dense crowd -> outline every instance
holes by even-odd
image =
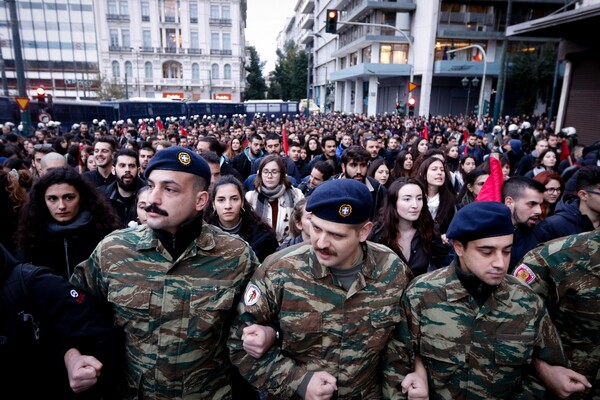
[[[189,271],[190,280],[206,286],[208,278],[218,303],[207,310],[229,310],[243,297],[238,312],[247,328],[234,321],[229,346],[231,360],[240,370],[233,373],[233,398],[253,398],[271,393],[286,397],[314,395],[312,357],[320,358],[308,340],[308,326],[346,318],[336,312],[336,288],[321,289],[318,296],[297,282],[308,279],[300,271],[316,259],[346,291],[362,293],[354,281],[363,264],[351,258],[360,255],[389,286],[355,300],[358,316],[389,312],[389,323],[377,322],[384,331],[363,331],[346,344],[353,350],[361,344],[400,355],[380,370],[379,378],[366,371],[363,357],[377,364],[377,356],[356,353],[354,361],[346,361],[349,377],[318,375],[327,399],[334,387],[339,398],[395,398],[405,392],[419,399],[424,387],[444,398],[463,398],[464,389],[484,399],[493,393],[485,367],[475,374],[475,389],[465,389],[457,375],[445,382],[444,367],[449,348],[427,349],[419,335],[430,333],[421,310],[434,307],[444,325],[456,310],[449,308],[446,298],[418,300],[442,281],[460,283],[482,308],[491,294],[510,293],[517,307],[508,311],[530,322],[535,344],[534,362],[524,360],[538,371],[537,389],[547,386],[560,396],[587,390],[585,398],[599,399],[598,388],[570,387],[557,377],[570,367],[598,386],[599,343],[584,344],[574,341],[557,297],[547,285],[538,291],[547,304],[530,294],[500,284],[508,273],[533,286],[550,273],[542,271],[544,243],[558,240],[575,241],[589,247],[580,254],[590,254],[590,240],[597,248],[597,239],[579,239],[576,234],[597,234],[600,224],[600,143],[579,143],[574,127],[555,131],[553,122],[544,117],[507,117],[498,123],[461,116],[404,117],[392,113],[371,117],[353,114],[334,114],[301,118],[275,118],[264,115],[248,121],[241,117],[165,121],[146,119],[133,123],[96,121],[74,125],[69,133],[60,133],[53,124],[38,127],[32,137],[17,136],[9,126],[2,127],[0,186],[3,228],[0,239],[8,266],[29,263],[50,268],[52,272],[78,288],[112,304],[118,326],[124,327],[128,318],[135,321],[142,308],[155,307],[153,293],[164,290],[162,301],[180,304],[188,299],[166,296],[167,286],[127,287],[129,276],[147,273],[149,282],[164,280],[164,272],[185,261],[196,238],[203,238],[193,250],[194,265],[226,266],[242,257],[248,270],[240,275],[231,270],[226,277],[200,277]],[[488,238],[500,243],[507,234],[513,239],[504,248],[507,266],[495,284],[460,272],[469,242]],[[169,382],[168,368],[144,378],[155,361],[148,352],[164,350],[127,341],[128,355],[142,372],[128,373],[126,386],[152,397],[153,393],[175,398],[186,392]],[[207,378],[216,389],[199,390],[201,398],[229,398],[225,368],[229,358],[218,352],[193,371],[193,383]],[[125,328],[126,335],[186,342],[180,331],[139,322],[139,326]],[[344,226],[370,224],[344,249],[325,244],[323,237],[341,235],[322,221]],[[343,348],[334,351],[336,338],[324,335],[332,344],[319,343],[324,370],[344,358]],[[517,398],[513,379],[522,379],[513,371],[496,379],[498,398]],[[115,339],[87,345],[105,365],[115,366],[115,357],[106,357],[120,333],[109,331]],[[200,183],[171,181],[164,171],[184,172],[207,179],[206,188]],[[576,334],[598,338],[600,326],[597,311],[590,312],[588,325]],[[201,316],[196,336],[232,323]],[[282,314],[288,303],[302,300],[323,302],[313,308],[300,306],[292,317]],[[168,290],[182,290],[190,284],[184,272],[178,271]],[[85,390],[96,383],[96,376],[84,385],[73,383],[74,366],[65,362],[72,389]],[[57,393],[64,391],[65,382],[53,375],[41,381]],[[288,373],[296,368],[269,350],[279,346],[305,373]],[[255,354],[246,342],[248,325],[255,336],[264,339]],[[154,226],[146,221],[163,217],[168,220],[180,218],[177,224]],[[460,355],[462,341],[444,336],[443,340]],[[221,291],[218,281],[235,281],[236,292]],[[181,210],[160,208],[178,195]],[[489,343],[482,343],[482,359],[494,353]],[[229,235],[239,235],[252,251],[247,251]],[[178,349],[189,358],[197,356],[195,349]],[[496,329],[497,314],[482,329]],[[111,372],[96,387],[111,386]],[[357,320],[339,326],[352,329],[362,323]],[[578,350],[595,360],[579,361]],[[386,311],[393,300],[402,311]],[[586,378],[570,375],[571,382],[582,383]],[[216,340],[224,353],[227,338]],[[344,262],[349,262],[350,271],[337,270]],[[372,334],[384,334],[385,338],[376,341]],[[156,201],[158,190],[167,200]],[[299,248],[313,256],[302,258]],[[557,337],[548,334],[557,325]],[[248,283],[259,262],[262,266]],[[153,256],[143,250],[157,248]],[[564,366],[559,373],[551,364]],[[600,287],[590,289],[597,296]],[[487,367],[502,370],[502,365]]]

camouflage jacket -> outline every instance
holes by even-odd
[[[280,398],[286,399],[298,397],[296,391],[309,371],[326,371],[337,379],[337,399],[365,398],[374,399],[381,398],[382,361],[386,343],[400,316],[400,297],[411,277],[410,269],[387,247],[366,241],[363,245],[363,266],[352,286],[346,291],[328,269],[320,265],[310,244],[304,243],[289,247],[267,258],[254,275],[238,308],[239,316],[233,324],[231,337],[228,343],[231,359],[245,378],[257,388],[261,388]],[[264,324],[278,324],[282,333],[282,343],[274,344],[262,358],[257,360],[246,354],[242,347],[242,328],[253,323]]]
[[[527,287],[510,275],[506,277],[481,308],[464,287],[456,275],[456,260],[449,267],[420,276],[409,285],[402,298],[402,315],[400,324],[389,343],[388,358],[384,374],[384,393],[386,398],[402,398],[400,382],[406,374],[406,364],[413,365],[415,355],[420,355],[427,370],[429,383],[430,399],[516,399],[543,396],[544,389],[537,384],[531,383],[528,374],[531,368],[532,357],[536,357],[553,365],[565,365],[566,363],[558,335],[540,298]]]
[[[153,230],[144,225],[114,232],[101,241],[88,260],[78,265],[71,281],[75,285],[85,289],[100,298],[107,299],[113,308],[117,324],[124,329],[126,337],[126,398],[175,398],[227,399],[231,397],[226,341],[237,303],[245,286],[258,264],[256,257],[245,241],[225,233],[212,225],[204,224],[200,236],[192,242],[178,259],[174,260],[156,237]]]
[[[567,356],[574,370],[585,375],[593,386],[590,392],[584,394],[586,399],[600,399],[600,228],[592,231],[560,238],[541,245],[527,254],[517,265],[514,274],[528,283],[545,301],[562,341]]]

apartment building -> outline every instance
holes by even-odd
[[[502,43],[505,37],[508,0],[469,1],[421,0],[298,0],[294,17],[298,30],[285,28],[295,34],[294,40],[303,45],[312,56],[311,96],[324,112],[336,111],[372,114],[396,111],[396,103],[404,107],[410,95],[416,99],[416,113],[420,115],[473,113],[483,85],[482,107],[491,112],[500,66]],[[548,15],[564,5],[564,0],[512,0],[511,23],[523,22]],[[507,55],[519,52],[537,52],[548,39],[539,37],[510,38],[507,47]],[[327,8],[340,11],[336,36],[324,32]],[[410,94],[409,87],[410,77],[417,87]],[[474,46],[464,51],[448,52],[468,46]],[[504,110],[510,112],[510,104]]]
[[[124,88],[128,97],[199,99],[213,99],[239,101],[245,88],[245,46],[246,0],[33,0],[16,2],[21,35],[27,87],[32,96],[40,83],[57,98],[95,98],[94,88],[99,77]],[[16,76],[7,2],[0,0],[0,40],[9,88],[16,88]]]

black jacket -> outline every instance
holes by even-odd
[[[63,278],[54,274],[50,269],[20,263],[0,245],[0,385],[3,396],[8,392],[18,393],[17,397],[25,399],[41,399],[100,398],[103,391],[106,399],[114,398],[120,369],[124,350],[121,333],[114,324],[111,310],[97,302],[90,296],[72,286]],[[78,348],[82,354],[92,355],[104,364],[98,385],[80,395],[75,395],[69,387],[63,356],[69,348]]]
[[[128,198],[123,198],[118,191],[118,182],[116,181],[106,186],[100,187],[99,190],[107,199],[115,210],[122,224],[122,228],[127,227],[129,222],[137,220],[136,197],[139,189],[145,186],[146,182],[137,176],[136,181],[136,188],[132,196]]]
[[[365,183],[371,194],[373,200],[372,207],[370,211],[370,220],[373,221],[377,216],[379,210],[384,200],[387,195],[387,189],[376,180],[370,177],[366,177]],[[342,174],[339,174],[332,177],[331,179],[346,179],[342,178]]]
[[[556,206],[554,214],[541,222],[537,228],[541,231],[542,239],[546,241],[570,235],[595,230],[594,226],[590,219],[579,211],[580,201],[578,197],[564,202],[559,202]]]

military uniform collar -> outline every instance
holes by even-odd
[[[456,259],[448,266],[448,273],[446,283],[446,296],[448,301],[453,302],[462,300],[464,298],[469,296],[467,289],[462,284],[456,275],[456,269],[458,266]],[[507,279],[505,277],[502,281],[499,286],[490,296],[486,302],[487,305],[491,300],[493,308],[495,305],[496,301],[505,304],[510,304],[510,297]]]

